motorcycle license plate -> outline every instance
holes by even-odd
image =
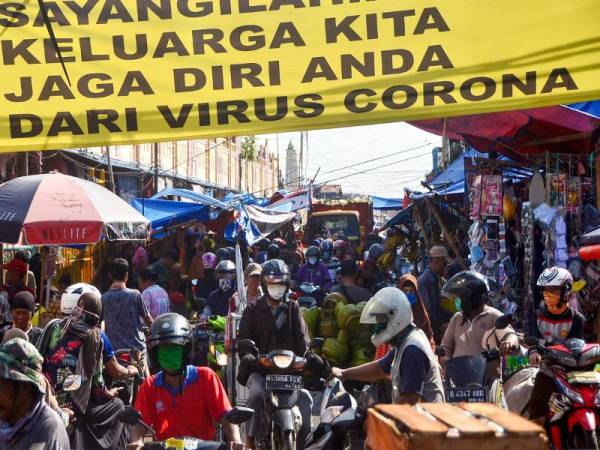
[[[267,390],[298,390],[303,388],[302,377],[298,375],[280,375],[268,374],[265,378],[266,381],[265,386]]]
[[[486,388],[448,388],[448,397],[447,401],[450,403],[469,402],[487,402],[487,392]]]

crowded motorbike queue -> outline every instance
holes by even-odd
[[[380,244],[375,244],[358,263],[344,244],[326,239],[301,252],[285,252],[281,242],[260,242],[253,257],[244,272],[247,281],[244,310],[236,289],[235,252],[227,248],[203,255],[204,277],[192,282],[197,323],[157,305],[165,298],[158,285],[158,274],[150,269],[139,277],[146,289],[153,286],[150,298],[126,287],[129,271],[127,260],[115,259],[111,269],[112,287],[103,295],[93,286],[81,283],[68,287],[60,300],[63,318],[50,322],[36,337],[36,346],[28,342],[34,308],[33,295],[17,294],[13,303],[12,322],[3,328],[0,355],[0,449],[74,449],[175,448],[178,441],[188,448],[273,449],[363,448],[362,426],[367,408],[375,403],[490,401],[545,425],[554,448],[598,448],[599,381],[594,368],[600,361],[600,346],[583,342],[583,318],[568,303],[573,281],[567,269],[547,268],[537,280],[544,300],[536,315],[531,336],[525,337],[513,328],[514,316],[505,315],[488,304],[488,282],[481,274],[465,270],[451,277],[436,295],[419,286],[430,278],[439,279],[448,254],[435,246],[430,253],[430,270],[418,279],[407,273],[392,284],[373,264],[381,254]],[[372,328],[371,342],[378,349],[374,361],[343,369],[320,356],[321,339],[311,339],[299,307],[322,305],[332,291],[354,304],[366,301],[359,323]],[[197,365],[196,329],[217,316],[228,316],[223,339],[225,352],[232,351],[230,339],[236,333],[239,358],[237,381],[250,390],[245,407],[231,405],[221,377],[209,367]],[[440,333],[437,320],[441,302],[454,304],[457,311]],[[307,387],[324,391],[317,428],[312,427],[313,396]],[[233,334],[231,314],[242,313],[238,331]],[[368,272],[368,280],[361,279],[361,268]],[[507,367],[518,358],[518,367]],[[243,436],[238,426],[245,422]]]

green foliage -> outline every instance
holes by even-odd
[[[250,161],[255,161],[257,157],[256,141],[255,136],[246,136],[243,141],[241,145],[241,155],[242,159]]]

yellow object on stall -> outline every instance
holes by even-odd
[[[505,195],[503,197],[503,213],[504,219],[508,221],[512,220],[515,216],[516,211],[515,208],[514,204],[512,200],[509,196]]]

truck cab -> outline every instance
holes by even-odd
[[[328,237],[333,240],[342,239],[348,242],[355,248],[360,244],[362,232],[361,227],[359,213],[355,211],[335,210],[328,210],[330,211],[316,212],[312,213],[309,217],[307,227],[306,242],[310,242],[319,237]]]

